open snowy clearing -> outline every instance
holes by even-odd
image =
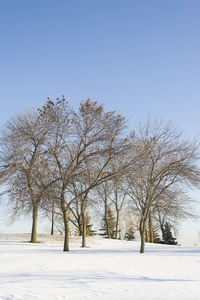
[[[63,243],[60,238],[48,239],[43,236],[40,237],[41,243],[37,244],[32,244],[28,243],[28,236],[24,236],[0,235],[0,264],[1,268],[0,279],[0,300],[62,299],[79,300],[85,299],[92,300],[99,299],[120,300],[145,300],[149,299],[170,300],[174,299],[187,300],[200,300],[200,247],[184,247],[146,244],[146,254],[139,254],[139,242],[116,241],[98,238],[92,238],[88,240],[88,248],[80,248],[80,241],[76,239],[72,240],[71,245],[71,251],[67,253],[62,252]]]

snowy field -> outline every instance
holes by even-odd
[[[184,247],[146,244],[146,254],[139,254],[139,243],[135,242],[119,241],[96,238],[89,239],[88,244],[89,248],[80,248],[80,241],[74,239],[71,243],[71,251],[68,253],[62,251],[63,244],[60,238],[52,239],[42,236],[40,237],[41,243],[35,244],[27,243],[29,236],[22,236],[0,235],[0,300],[20,300],[43,299],[54,300],[59,299],[82,300],[86,299],[91,300],[101,299],[110,300],[165,300],[200,300],[200,247]]]

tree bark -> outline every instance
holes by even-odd
[[[87,227],[85,215],[85,210],[82,206],[82,213],[81,211],[82,215],[82,247],[86,247],[86,235]]]
[[[54,202],[52,205],[52,212],[51,225],[51,235],[55,234],[54,233]]]
[[[64,246],[63,251],[69,251],[69,234],[70,236],[69,229],[69,224],[68,213],[66,209],[63,213],[64,223],[64,230],[65,228],[64,233],[65,233],[64,242]]]
[[[105,221],[106,227],[107,235],[110,240],[111,236],[108,220],[108,211],[107,202],[107,198],[105,198]]]
[[[77,220],[78,226],[79,236],[82,236],[82,230],[83,232],[82,227],[81,217],[79,214]]]
[[[116,224],[115,235],[115,239],[119,238],[118,237],[119,223],[119,209],[117,209],[116,212],[117,213],[116,216]]]
[[[153,227],[151,213],[149,213],[149,220],[148,218],[149,222],[149,227],[148,225],[149,229],[149,242],[152,243],[154,242],[154,240]]]
[[[29,242],[33,243],[37,243],[37,227],[38,211],[38,206],[33,206],[32,224],[32,225],[31,241]]]
[[[145,228],[145,240],[148,244],[149,240],[149,229],[146,223]]]
[[[162,234],[162,240],[165,241],[165,237],[164,224],[162,223],[161,222],[160,227]]]
[[[144,253],[145,245],[145,221],[146,220],[142,219],[140,221],[140,234],[141,240],[140,253]]]

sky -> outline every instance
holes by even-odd
[[[0,126],[17,113],[22,112],[31,107],[41,107],[48,97],[54,99],[64,95],[73,106],[77,107],[80,101],[91,98],[104,104],[106,109],[119,111],[127,117],[131,128],[134,128],[139,121],[149,118],[156,118],[171,121],[182,130],[191,138],[200,136],[199,116],[200,106],[199,98],[200,94],[200,1],[170,0],[165,1],[155,0],[58,0],[8,0],[0,2]],[[200,230],[200,221],[188,225]],[[195,198],[199,198],[200,192],[195,192]]]

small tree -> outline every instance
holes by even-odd
[[[96,231],[92,229],[93,225],[92,223],[91,225],[91,218],[87,212],[85,215],[86,231],[86,236],[94,236],[96,233]],[[83,228],[83,225],[81,220],[81,228]],[[78,236],[79,234],[79,229],[78,231]]]
[[[163,243],[166,244],[173,245],[177,245],[176,238],[173,237],[172,231],[172,227],[169,222],[165,222],[167,223],[164,223],[163,228],[163,236],[164,234],[163,239],[164,237]]]
[[[108,207],[107,211],[107,215],[105,220],[105,216],[103,217],[102,224],[102,228],[99,230],[103,231],[101,235],[104,237],[108,238],[111,239],[109,238],[114,238],[115,236],[115,231],[116,221],[112,211],[110,207]]]
[[[135,239],[135,231],[133,223],[132,225],[131,223],[128,229],[125,234],[124,239],[130,241]]]

